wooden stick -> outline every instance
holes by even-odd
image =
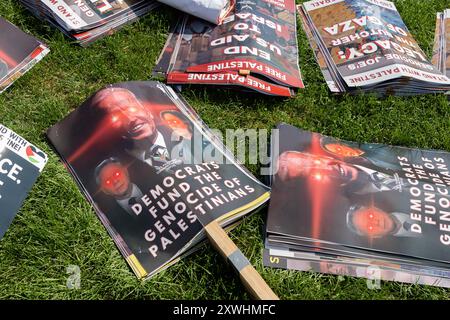
[[[242,282],[248,291],[255,299],[262,300],[280,300],[275,293],[274,293],[261,276],[253,267],[248,260],[215,220],[206,225],[205,228],[206,233],[211,242],[216,249],[222,256],[230,261],[234,268],[238,271]]]

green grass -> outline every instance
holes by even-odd
[[[1,0],[0,15],[46,42],[51,47],[51,53],[0,97],[0,122],[14,130],[46,151],[51,159],[0,245],[0,298],[55,299],[247,299],[248,295],[233,272],[211,248],[207,246],[146,282],[141,282],[136,279],[98,219],[57,157],[46,142],[43,132],[83,102],[87,97],[106,84],[123,81],[149,79],[156,60],[163,47],[171,22],[178,18],[172,10],[158,10],[139,21],[85,49],[72,44],[62,33],[35,18],[13,0]],[[329,93],[303,32],[299,30],[300,63],[306,86],[295,98],[284,100],[217,89],[189,88],[183,91],[185,97],[209,126],[223,131],[228,128],[272,128],[279,122],[286,122],[307,129],[349,140],[385,143],[404,146],[450,150],[450,106],[445,96],[421,96],[409,98],[392,97],[382,100],[369,96],[333,96]],[[246,220],[231,236],[281,299],[450,299],[450,290],[432,287],[383,282],[380,290],[368,290],[364,279],[262,268],[261,253],[263,247],[262,234],[266,209]],[[434,34],[435,14],[449,5],[448,0],[406,0],[395,2],[407,25],[424,50],[430,55]],[[77,264],[81,270],[81,289],[69,290],[66,286],[66,267]],[[254,173],[258,173],[258,166],[248,166]]]

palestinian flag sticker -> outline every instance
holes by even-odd
[[[30,162],[37,165],[43,162],[46,162],[46,157],[44,153],[33,146],[31,145],[29,145],[26,149],[26,154]]]

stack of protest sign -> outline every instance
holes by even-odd
[[[450,287],[450,153],[443,151],[405,148],[379,144],[343,141],[316,133],[302,130],[286,124],[279,124],[278,129],[278,139],[272,139],[272,185],[271,198],[267,221],[267,234],[264,261],[265,266],[369,278],[373,280],[382,280]]]
[[[434,45],[432,63],[444,74],[448,77],[450,77],[450,9],[448,9],[443,12],[439,12],[437,15],[436,24],[436,28]]]
[[[31,188],[42,171],[47,162],[47,158],[46,154],[17,134],[11,130],[0,124],[0,209],[0,239],[3,237]]]
[[[0,93],[10,86],[14,81],[20,77],[45,56],[49,51],[47,46],[32,36],[25,33],[9,22],[0,17]]]
[[[298,9],[304,28],[328,86],[333,93],[349,93],[374,92],[380,96],[389,95],[409,95],[444,92],[450,89],[450,79],[429,61],[406,26],[393,3],[385,0],[340,0],[320,1],[316,0],[303,3]]]
[[[270,95],[281,96],[294,96],[294,89],[302,88],[303,84],[298,63],[298,46],[297,42],[295,0],[269,1],[265,0],[249,1],[237,0],[234,7],[218,26],[192,16],[187,16],[179,21],[168,40],[155,69],[155,74],[161,74],[166,78],[167,83],[180,85],[191,84],[235,86],[248,91],[255,91]]]
[[[235,225],[245,216],[264,204],[269,199],[269,189],[242,166],[235,161],[233,156],[177,93],[162,83],[154,82],[127,82],[108,86],[100,90],[64,119],[49,129],[47,135],[87,198],[93,206],[100,219],[133,270],[139,278],[147,278],[176,261],[180,257],[196,249],[205,236],[199,216],[211,218],[223,227]]]
[[[158,2],[150,0],[20,0],[22,4],[26,7],[34,14],[40,18],[47,21],[61,30],[72,39],[81,45],[85,46],[90,44],[96,40],[112,33],[123,26],[136,20],[156,7]]]

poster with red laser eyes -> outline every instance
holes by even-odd
[[[0,93],[9,87],[13,82],[27,71],[47,54],[49,50],[44,44],[32,36],[27,34],[6,20],[0,17]]]
[[[383,260],[407,262],[411,264],[430,265],[445,269],[449,267],[450,259],[450,153],[443,151],[414,149],[377,144],[348,142],[306,131],[282,123],[278,126],[279,134],[279,145],[272,150],[272,193],[267,222],[268,244],[287,247],[287,243],[295,244],[290,247],[309,252],[336,253],[350,257],[375,257]]]
[[[20,0],[28,7],[36,7],[40,14],[45,14],[61,24],[68,30],[88,30],[104,24],[133,10],[138,10],[146,0],[30,0]]]
[[[194,112],[175,91],[159,82],[127,82],[108,86],[93,94],[84,104],[48,130],[47,136],[63,160],[133,270],[139,278],[149,277],[167,266],[203,239],[202,226],[197,219],[200,215],[214,219],[224,226],[233,224],[268,200],[269,196],[268,189],[244,168],[236,163],[232,155],[208,129]]]

